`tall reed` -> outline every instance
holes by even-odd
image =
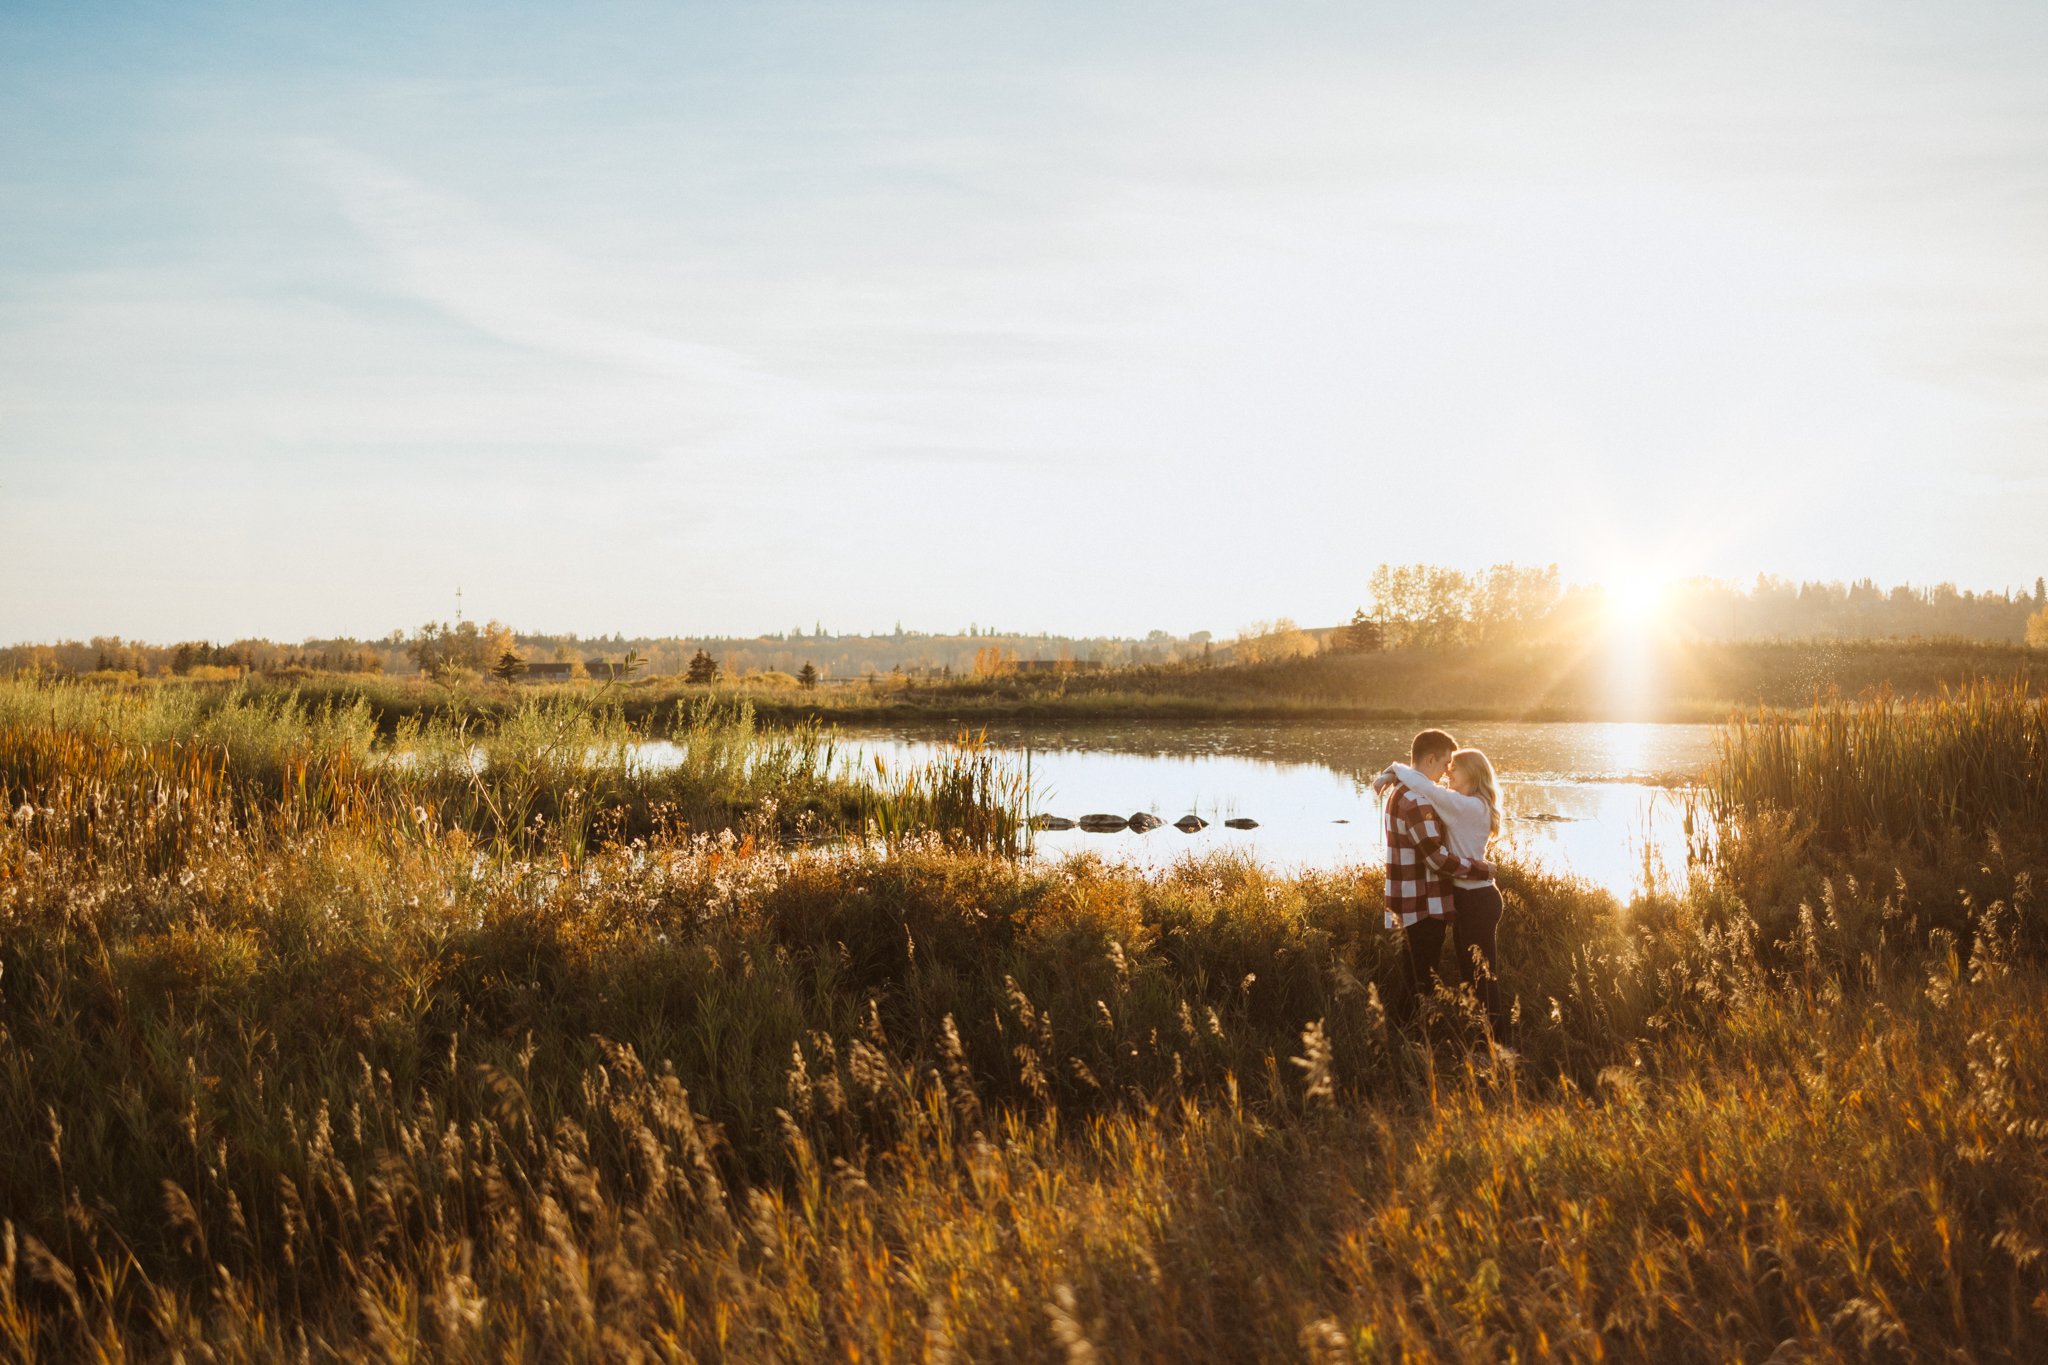
[[[527,696],[497,719],[460,716],[405,717],[389,740],[381,742],[365,701],[307,704],[292,696],[165,688],[126,693],[71,683],[0,682],[0,801],[23,834],[21,851],[133,856],[137,870],[175,861],[197,836],[241,831],[256,839],[325,822],[393,838],[436,837],[456,832],[502,853],[580,859],[595,842],[754,825],[777,835],[861,833],[872,810],[884,810],[907,831],[960,817],[978,848],[1002,842],[982,832],[993,817],[981,792],[934,771],[905,788],[884,790],[845,766],[835,738],[813,721],[780,730],[757,726],[749,703],[697,700],[644,723],[629,722],[617,707],[557,696]]]
[[[2048,697],[2030,693],[2022,684],[1980,682],[1931,697],[1817,701],[1803,713],[1757,711],[1737,718],[1721,731],[1719,758],[1707,785],[1722,820],[1769,809],[1788,812],[1834,843],[1875,834],[1927,845],[1955,834],[2048,827]]]
[[[925,762],[893,770],[879,754],[873,758],[873,781],[862,811],[869,834],[892,847],[908,835],[929,831],[951,846],[1008,856],[1022,852],[1029,842],[1027,774],[1018,764],[989,743],[985,732],[964,731]]]

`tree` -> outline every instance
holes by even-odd
[[[429,622],[421,626],[406,643],[406,653],[420,672],[430,677],[438,677],[445,667],[442,641],[443,631],[441,625]]]
[[[1469,620],[1472,584],[1462,572],[1426,565],[1381,566],[1374,571],[1369,584],[1375,607],[1374,615],[1387,626],[1394,642],[1406,647],[1426,647],[1459,641]]]
[[[1233,649],[1233,657],[1240,663],[1270,662],[1302,656],[1316,651],[1313,638],[1299,628],[1293,620],[1284,617],[1271,621],[1254,622],[1241,629]]]
[[[1412,648],[1531,639],[1558,610],[1563,594],[1556,565],[1532,569],[1505,562],[1476,575],[1431,565],[1379,565],[1367,584],[1373,605],[1369,616],[1381,628],[1381,647]]]
[[[797,675],[797,681],[800,687],[807,689],[814,689],[818,684],[818,673],[812,662],[806,661]]]
[[[1483,644],[1529,639],[1556,608],[1561,595],[1558,568],[1553,564],[1537,570],[1508,563],[1493,565],[1470,586],[1469,614],[1474,633]]]
[[[685,679],[688,684],[707,685],[717,682],[720,672],[718,662],[706,649],[699,648],[689,663]]]
[[[421,671],[438,680],[461,674],[480,674],[495,659],[515,646],[511,630],[495,620],[480,629],[474,621],[464,621],[455,625],[428,623],[422,626],[406,645],[406,652]]]
[[[514,650],[506,649],[490,671],[502,681],[509,684],[527,671],[527,664]]]
[[[1356,609],[1349,624],[1341,634],[1342,646],[1346,652],[1376,652],[1384,648],[1385,632],[1380,622],[1368,616],[1362,607]]]
[[[2038,648],[2048,648],[2048,605],[2040,609],[2027,619],[2025,638],[2028,646]]]

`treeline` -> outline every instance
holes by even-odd
[[[1107,667],[1166,664],[1201,658],[1211,649],[1208,631],[1178,637],[1159,629],[1142,638],[1072,636],[999,632],[974,626],[953,635],[902,630],[872,635],[830,635],[821,630],[749,637],[686,636],[642,637],[518,633],[499,622],[430,623],[371,640],[314,638],[295,644],[252,638],[223,642],[146,643],[114,636],[0,647],[0,675],[27,673],[62,676],[109,674],[219,678],[246,673],[279,674],[328,672],[442,676],[490,673],[509,651],[524,663],[567,663],[574,677],[607,676],[631,659],[634,676],[687,676],[699,653],[710,656],[724,680],[783,673],[796,678],[808,664],[822,680],[845,680],[880,674],[963,678],[998,674],[1032,662],[1084,661]]]
[[[414,668],[406,653],[408,638],[402,631],[385,640],[365,641],[350,638],[310,639],[296,645],[251,638],[229,642],[189,641],[166,645],[107,636],[0,647],[0,676],[24,673],[63,676],[83,676],[98,673],[219,678],[250,672],[277,673],[294,671],[355,673],[410,672]]]
[[[777,672],[795,677],[807,663],[827,680],[843,680],[878,674],[967,677],[986,676],[1028,662],[1088,661],[1108,667],[1173,663],[1202,656],[1213,638],[1208,631],[1179,637],[1157,629],[1142,638],[1002,632],[973,626],[958,633],[930,633],[903,629],[872,635],[834,635],[818,629],[752,637],[641,637],[520,634],[517,638],[522,653],[533,660],[621,660],[628,652],[640,659],[645,675],[685,676],[699,650],[711,655],[724,678]]]
[[[634,676],[688,676],[699,654],[710,656],[721,679],[800,674],[808,666],[827,682],[890,674],[927,678],[991,678],[1028,665],[1073,661],[1109,668],[1269,661],[1323,652],[1554,642],[1616,627],[1614,595],[1604,586],[1563,584],[1557,566],[1496,565],[1476,573],[1431,565],[1381,565],[1370,574],[1350,622],[1305,628],[1286,618],[1247,625],[1231,641],[1215,641],[1206,630],[1180,636],[1158,629],[1141,638],[1017,633],[971,627],[953,634],[905,631],[841,636],[816,628],[750,637],[582,635],[517,632],[498,622],[431,623],[368,640],[334,636],[287,644],[258,638],[154,644],[114,636],[0,647],[0,673],[216,677],[303,672],[480,675],[496,670],[509,653],[524,663],[567,663],[573,676],[611,677],[630,658]],[[1748,587],[1700,577],[1670,585],[1629,626],[1681,641],[1946,638],[2048,646],[2048,582],[2037,577],[2032,591],[1971,591],[1946,582],[1926,587],[1792,580],[1762,574]]]
[[[1927,588],[1903,584],[1884,589],[1867,577],[1850,583],[1790,580],[1761,574],[1749,587],[1699,577],[1626,598],[1600,585],[1563,585],[1555,565],[1536,569],[1503,563],[1476,574],[1428,565],[1378,566],[1367,583],[1367,601],[1343,630],[1309,633],[1293,651],[1272,648],[1272,635],[1262,632],[1248,655],[1263,659],[1320,646],[1354,650],[1551,641],[1621,627],[1692,641],[1955,638],[1989,642],[2048,645],[2048,582],[2038,577],[2032,591],[1970,591],[1945,582]]]
[[[1691,580],[1674,587],[1663,614],[1681,636],[1706,639],[1878,638],[1949,637],[2003,642],[2048,644],[2048,638],[2028,638],[2031,622],[2037,637],[2048,627],[2048,582],[2037,576],[2032,591],[1969,591],[1947,582],[1921,587],[1903,584],[1884,589],[1868,577],[1851,582],[1801,582],[1761,575],[1747,590],[1711,580]]]

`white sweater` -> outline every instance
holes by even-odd
[[[1468,859],[1485,860],[1490,839],[1492,813],[1486,802],[1478,796],[1460,793],[1432,781],[1408,764],[1394,763],[1390,770],[1401,783],[1434,808],[1443,822],[1446,844],[1452,852]],[[1454,879],[1454,887],[1471,889],[1494,884],[1487,880]]]

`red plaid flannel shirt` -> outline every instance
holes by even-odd
[[[1411,927],[1424,918],[1449,920],[1454,917],[1452,878],[1479,879],[1485,875],[1479,864],[1453,853],[1445,843],[1440,819],[1432,806],[1397,782],[1388,794],[1383,816],[1387,855],[1385,890],[1386,927]]]

